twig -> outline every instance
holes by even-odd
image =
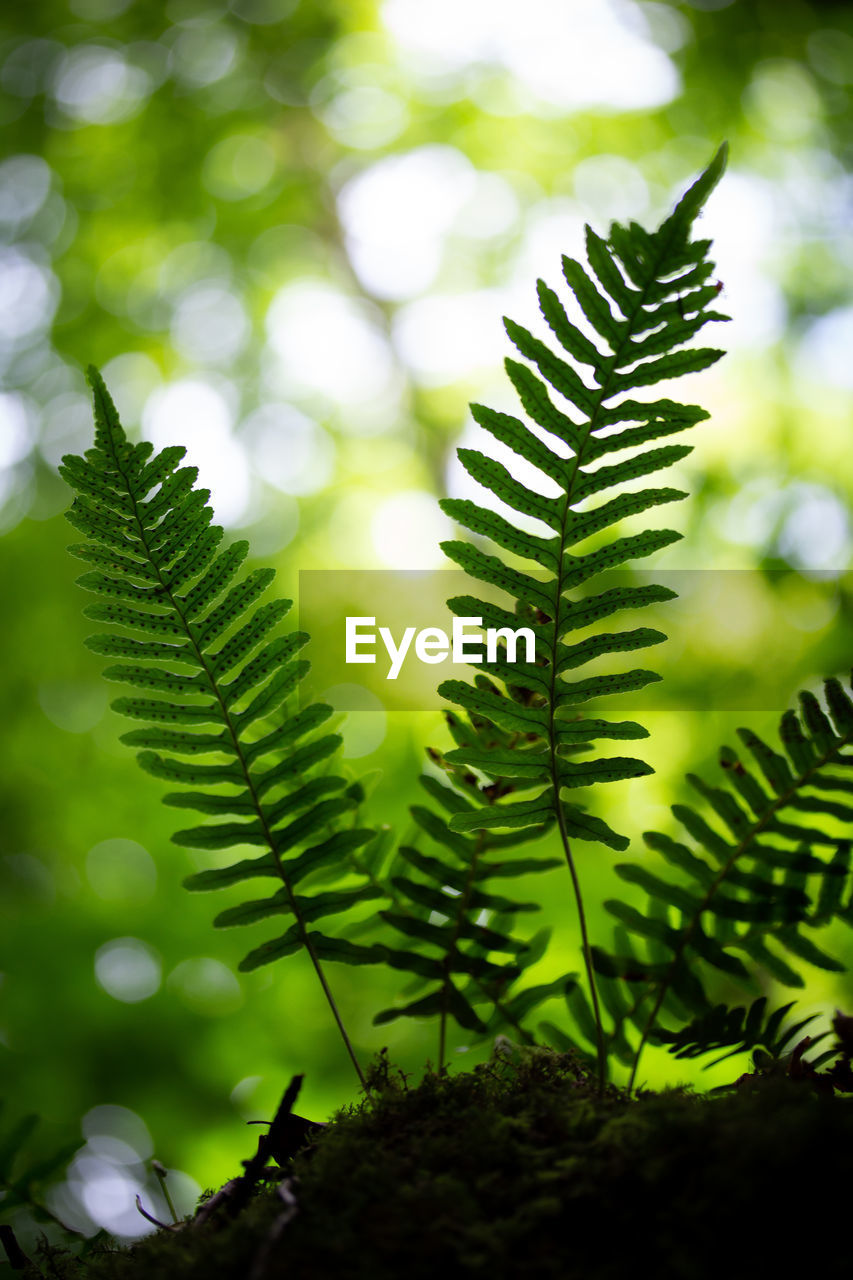
[[[9,1263],[13,1270],[22,1271],[30,1268],[35,1275],[42,1276],[44,1275],[22,1250],[13,1229],[10,1225],[0,1225],[0,1240],[5,1250]]]
[[[148,1221],[157,1227],[161,1229],[173,1232],[180,1229],[177,1224],[169,1224],[162,1222],[146,1211],[142,1204],[140,1195],[136,1195],[135,1199],[138,1212]]]
[[[299,1093],[304,1078],[301,1074],[293,1077],[284,1094],[281,1102],[267,1132],[259,1138],[256,1153],[243,1163],[245,1172],[241,1176],[230,1181],[203,1205],[192,1222],[194,1226],[204,1226],[221,1206],[225,1206],[232,1217],[240,1213],[250,1198],[254,1189],[271,1159],[281,1164],[294,1155],[310,1133],[319,1126],[291,1113],[291,1109]]]
[[[235,1178],[225,1184],[201,1206],[192,1221],[192,1226],[195,1228],[204,1226],[218,1209],[231,1197],[240,1181],[240,1178]]]
[[[167,1173],[166,1169],[158,1159],[152,1159],[152,1168],[158,1180],[163,1196],[171,1215],[174,1224],[178,1225],[179,1221],[174,1204],[166,1183]]]

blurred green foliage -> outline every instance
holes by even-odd
[[[284,1082],[296,1070],[307,1074],[301,1106],[316,1119],[353,1095],[346,1060],[300,960],[237,979],[243,939],[210,931],[211,903],[179,889],[197,863],[169,842],[174,819],[119,741],[98,659],[84,649],[78,568],[63,551],[71,536],[61,514],[71,499],[55,470],[62,453],[84,449],[92,437],[81,367],[92,360],[103,368],[127,426],[158,443],[187,443],[224,524],[246,531],[256,555],[279,568],[281,591],[294,594],[300,568],[434,567],[445,527],[433,499],[461,491],[453,449],[472,433],[471,398],[501,406],[504,310],[526,323],[535,310],[534,276],[558,283],[560,252],[577,252],[584,220],[655,219],[725,135],[732,145],[731,170],[704,219],[718,259],[731,355],[682,391],[713,413],[695,434],[696,451],[672,479],[695,495],[680,516],[686,540],[657,558],[661,569],[749,569],[744,599],[706,603],[672,636],[670,704],[645,715],[654,778],[614,787],[607,800],[620,830],[666,827],[687,766],[712,776],[718,746],[747,715],[737,713],[759,667],[767,709],[748,712],[749,724],[769,733],[797,687],[850,667],[853,451],[849,448],[853,5],[768,0],[541,0],[524,6],[473,0],[72,0],[6,8],[0,24],[1,1085],[17,1111],[39,1111],[47,1150],[86,1115],[90,1145],[124,1127],[130,1156],[112,1163],[116,1210],[78,1191],[100,1222],[138,1231],[127,1179],[145,1180],[132,1153],[149,1154],[130,1113],[144,1119],[159,1159],[202,1183],[216,1183],[253,1144],[241,1119],[270,1115]],[[350,753],[360,766],[381,768],[374,814],[404,831],[429,741],[444,744],[437,715],[355,714],[348,725]],[[403,1022],[378,1034],[370,1020],[397,995],[394,976],[335,968],[336,993],[364,1055],[384,1045],[410,1071],[434,1054],[433,1029]],[[556,871],[541,920],[559,931],[543,976],[579,962],[567,881]],[[611,896],[613,876],[599,852],[582,860],[588,900]],[[844,987],[815,971],[803,1012],[844,1001]],[[648,1056],[650,1081],[674,1078],[666,1055]],[[65,1215],[91,1225],[66,1187]]]

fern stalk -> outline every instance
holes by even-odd
[[[457,901],[457,913],[448,942],[447,950],[442,962],[448,975],[451,972],[460,941],[460,929],[468,909],[483,844],[483,832],[477,838],[476,846],[464,882],[461,894]],[[442,999],[439,1023],[438,1052],[438,1065],[439,1073],[443,1072],[446,1053],[446,1038],[449,1009],[449,983],[445,982],[442,989]]]

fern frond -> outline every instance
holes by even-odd
[[[795,961],[800,960],[837,972],[845,966],[818,946],[808,934],[837,916],[853,926],[853,895],[845,897],[849,876],[851,842],[848,832],[853,805],[833,798],[853,793],[853,753],[846,750],[853,742],[853,701],[836,678],[824,683],[827,713],[810,691],[800,694],[800,713],[786,711],[780,724],[781,753],[748,729],[739,730],[739,737],[754,761],[752,765],[724,746],[719,756],[727,786],[712,787],[692,773],[687,779],[711,811],[707,815],[688,805],[673,805],[673,812],[693,843],[684,843],[660,832],[646,832],[645,843],[679,873],[674,880],[632,862],[615,868],[622,879],[641,888],[658,909],[641,911],[617,899],[604,905],[632,933],[657,948],[646,967],[597,950],[594,957],[597,972],[644,986],[651,1005],[634,1062],[632,1082],[645,1040],[662,1038],[657,1020],[672,998],[702,1021],[711,1009],[700,974],[706,966],[748,985],[751,977],[744,959],[756,962],[783,984],[803,986]],[[832,857],[819,856],[819,850],[832,850]]]
[[[645,687],[661,677],[642,667],[574,679],[571,674],[600,656],[644,650],[666,638],[651,627],[603,633],[597,629],[603,619],[674,595],[662,587],[620,587],[578,597],[573,593],[605,570],[656,552],[681,536],[667,528],[614,537],[619,522],[687,496],[675,487],[635,488],[635,482],[681,461],[691,450],[683,444],[646,445],[685,430],[708,416],[700,407],[680,405],[668,399],[638,400],[631,393],[664,380],[707,368],[722,356],[720,349],[684,347],[707,321],[727,319],[712,308],[718,289],[705,283],[714,269],[707,257],[709,241],[690,241],[692,223],[722,173],[727,153],[724,146],[656,232],[612,224],[608,242],[586,228],[587,269],[569,257],[563,260],[564,275],[588,332],[572,321],[556,294],[540,280],[538,290],[541,311],[563,353],[559,355],[519,324],[505,320],[507,333],[526,363],[508,359],[505,367],[531,422],[475,404],[471,411],[481,427],[535,470],[552,497],[515,478],[504,466],[477,450],[458,450],[465,470],[510,512],[508,518],[469,500],[448,499],[441,504],[445,513],[511,557],[511,561],[459,540],[443,543],[444,552],[472,577],[497,588],[514,602],[509,609],[470,596],[448,602],[456,615],[483,618],[485,625],[529,626],[535,636],[536,662],[510,664],[505,651],[494,663],[481,662],[474,685],[448,680],[438,692],[467,712],[473,724],[484,722],[517,736],[511,751],[485,749],[477,739],[461,744],[448,760],[482,774],[485,793],[494,783],[507,784],[501,801],[468,806],[450,819],[454,831],[526,830],[557,822],[579,909],[584,957],[597,1025],[600,1021],[579,884],[570,844],[573,838],[623,850],[629,841],[576,801],[576,789],[650,774],[647,763],[630,756],[606,757],[575,764],[565,760],[568,749],[607,738],[626,739],[648,736],[638,724],[576,719],[579,703]],[[517,527],[513,512],[535,520],[536,532]],[[518,799],[519,782],[535,794]],[[590,501],[613,490],[618,492],[604,501]],[[602,1076],[604,1046],[599,1033]]]
[[[749,1007],[739,1006],[731,1008],[723,1004],[716,1005],[677,1031],[659,1033],[660,1042],[666,1044],[677,1059],[694,1058],[722,1049],[727,1051],[704,1067],[708,1069],[740,1052],[760,1050],[774,1060],[780,1059],[788,1047],[813,1020],[818,1015],[813,1014],[782,1027],[794,1005],[792,1001],[767,1014],[767,997],[758,997]],[[815,1046],[818,1037],[809,1042]]]
[[[554,859],[506,859],[505,851],[531,834],[495,836],[482,830],[476,836],[452,830],[450,817],[470,811],[477,782],[471,773],[447,769],[452,785],[427,774],[420,781],[443,813],[431,806],[415,805],[410,812],[421,833],[431,841],[429,854],[407,844],[397,851],[405,873],[390,876],[395,905],[379,914],[404,940],[404,945],[385,949],[390,963],[425,980],[426,993],[413,1002],[377,1013],[374,1023],[383,1024],[404,1016],[439,1018],[438,1064],[443,1069],[449,1017],[471,1035],[482,1036],[508,1025],[522,1038],[529,1039],[521,1024],[521,1014],[548,997],[543,991],[535,997],[510,990],[523,971],[542,957],[541,938],[530,943],[514,935],[515,917],[538,909],[538,905],[507,896],[491,883],[532,870],[547,870],[559,863]],[[484,1020],[477,1008],[485,1000],[493,1007]],[[453,731],[460,733],[461,725],[457,717],[448,716]],[[447,767],[439,753],[432,753],[435,762]]]
[[[283,917],[283,932],[249,952],[239,967],[248,970],[302,950],[308,954],[361,1082],[365,1081],[330,990],[322,961],[373,963],[378,954],[326,933],[325,921],[382,895],[378,886],[361,875],[353,883],[351,857],[373,839],[373,831],[352,825],[359,797],[347,779],[327,767],[342,742],[339,735],[322,731],[332,708],[314,703],[291,715],[286,708],[309,666],[299,655],[308,638],[304,633],[275,634],[292,603],[283,599],[259,604],[275,573],[263,568],[238,577],[249,546],[244,540],[220,550],[224,530],[213,524],[208,491],[196,488],[197,469],[178,466],[186,451],[176,446],[154,455],[152,445],[129,442],[100,374],[89,369],[95,409],[95,444],[84,457],[66,457],[60,472],[78,494],[67,517],[88,541],[71,547],[72,553],[95,567],[78,581],[99,600],[85,609],[86,617],[120,629],[88,639],[92,651],[121,661],[107,667],[105,677],[143,692],[115,699],[112,708],[143,726],[122,735],[146,771],[183,789],[165,795],[165,803],[215,819],[179,830],[172,839],[185,848],[216,850],[251,846],[257,855],[188,878],[189,889],[210,890],[271,877],[280,887],[271,895],[230,908],[216,916],[216,927],[250,924],[267,917]],[[303,891],[305,880],[333,866],[341,883],[323,893]]]

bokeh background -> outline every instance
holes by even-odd
[[[635,836],[650,826],[672,830],[668,804],[683,796],[686,767],[715,772],[715,750],[743,719],[716,688],[747,689],[759,669],[777,712],[750,710],[749,723],[768,733],[798,687],[851,666],[851,354],[853,5],[796,0],[525,0],[167,0],[41,0],[5,7],[0,25],[0,360],[4,374],[0,408],[0,796],[0,1068],[9,1121],[27,1110],[44,1117],[35,1155],[74,1135],[88,1143],[51,1203],[75,1225],[131,1235],[145,1228],[132,1202],[138,1188],[163,1213],[143,1161],[154,1152],[169,1169],[179,1203],[230,1175],[255,1140],[243,1121],[270,1115],[292,1072],[306,1072],[301,1112],[319,1120],[355,1096],[354,1080],[307,968],[298,957],[246,977],[235,973],[246,939],[209,928],[217,904],[179,888],[195,860],[169,843],[174,817],[122,744],[98,660],[81,645],[86,632],[57,462],[92,439],[82,367],[100,365],[131,433],[188,446],[221,521],[279,571],[280,591],[294,594],[300,569],[440,568],[447,525],[435,498],[467,491],[454,446],[476,440],[468,400],[508,407],[501,314],[535,324],[535,277],[558,284],[560,253],[581,253],[583,221],[657,220],[725,136],[731,143],[731,168],[704,216],[702,234],[714,235],[728,325],[712,336],[730,349],[725,361],[678,389],[713,411],[674,481],[694,495],[673,514],[687,538],[658,557],[662,570],[750,570],[678,628],[668,660],[679,697],[644,715],[657,774],[595,799],[610,822]],[[350,715],[344,730],[352,768],[377,771],[374,815],[404,831],[427,741],[445,744],[440,715],[376,711]],[[411,1022],[373,1029],[372,1014],[399,995],[395,978],[333,966],[333,982],[360,1054],[380,1049],[415,1074],[435,1051],[434,1028]],[[579,966],[574,916],[563,876],[532,883],[558,933],[542,977]],[[825,1011],[847,999],[846,980],[811,970],[802,1011]],[[609,854],[583,850],[581,868],[594,903],[615,890]],[[647,1080],[700,1079],[698,1070],[649,1053]],[[489,1051],[455,1042],[463,1066]],[[729,1064],[701,1078],[716,1084],[741,1068]],[[593,931],[607,938],[606,915],[593,907]],[[852,959],[844,932],[829,942]]]

